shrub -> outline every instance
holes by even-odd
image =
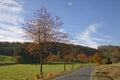
[[[53,73],[50,73],[46,76],[49,77],[50,77],[54,75]]]
[[[29,80],[29,78],[22,78],[22,80]]]
[[[119,62],[117,58],[113,57],[114,58],[111,58],[112,63],[116,63]]]
[[[101,63],[104,64],[111,64],[112,62],[111,63],[110,59],[105,58],[103,59],[102,59]]]
[[[15,55],[15,62],[18,63],[23,63],[24,60],[22,56],[17,55],[16,57]]]
[[[35,74],[34,76],[34,80],[38,80],[42,78],[40,75],[41,74]]]

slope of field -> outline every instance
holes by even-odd
[[[6,56],[0,55],[0,63],[15,63],[15,58],[12,56]]]

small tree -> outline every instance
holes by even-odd
[[[51,15],[46,9],[46,8],[43,7],[39,9],[34,13],[34,18],[26,20],[24,24],[23,23],[23,27],[26,39],[33,41],[33,44],[29,47],[31,48],[27,50],[29,51],[30,49],[30,53],[35,55],[39,56],[40,60],[40,75],[42,76],[43,71],[42,70],[43,58],[45,53],[47,53],[47,42],[62,42],[62,43],[68,40],[67,39],[68,34],[60,30],[61,28],[59,27],[63,25],[64,24],[60,21],[58,20],[61,18],[57,17],[54,20]],[[35,46],[32,46],[33,45]]]
[[[15,62],[18,63],[23,63],[24,60],[22,56],[17,55],[16,57],[15,55]]]

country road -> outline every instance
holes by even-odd
[[[89,66],[87,67],[86,67],[77,71],[74,72],[67,75],[62,76],[55,79],[53,80],[92,80],[92,76],[93,66]]]

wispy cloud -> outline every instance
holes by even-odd
[[[22,4],[19,4],[21,3],[16,1],[16,0],[0,0],[0,41],[23,41],[19,38],[22,36],[22,31],[19,25],[19,22],[20,24],[23,20],[23,16],[22,18],[21,14],[23,11]]]
[[[108,44],[115,43],[120,43],[120,41],[117,40],[110,37],[111,38],[93,38],[94,41],[101,42],[110,43]]]
[[[13,25],[8,25],[1,23],[0,24],[1,28],[0,26],[1,30],[1,32],[6,32],[14,34],[12,35],[17,35],[17,36],[21,34],[22,30],[22,29],[17,26]],[[1,33],[0,34],[3,35],[7,35],[5,34]],[[11,34],[7,34],[8,35],[9,35]]]
[[[97,23],[95,24],[89,25],[86,30],[83,31],[83,32],[78,35],[80,36],[75,37],[72,41],[74,44],[86,46],[94,48],[96,48],[101,45],[101,43],[105,45],[106,44],[111,45],[109,44],[116,43],[120,43],[120,41],[116,40],[113,36],[105,35],[107,34],[102,34],[98,33],[97,28],[98,30],[99,26],[100,28],[103,23]],[[94,37],[93,35],[94,33]]]
[[[114,39],[114,37],[112,36],[100,33],[94,33],[100,37],[105,38]]]
[[[6,23],[9,24],[18,25],[18,23],[22,22],[23,18],[18,14],[16,14],[12,12],[12,13],[5,11],[0,11],[0,22]]]
[[[95,24],[89,25],[85,31],[80,34],[77,38],[77,41],[81,42],[79,41],[81,41],[84,46],[92,47],[93,48],[97,48],[98,46],[98,44],[91,36],[92,33],[96,32],[97,28],[101,26],[101,23],[97,23]]]
[[[14,0],[0,0],[0,9],[6,11],[19,12],[23,11],[22,10],[22,5],[17,2]]]

